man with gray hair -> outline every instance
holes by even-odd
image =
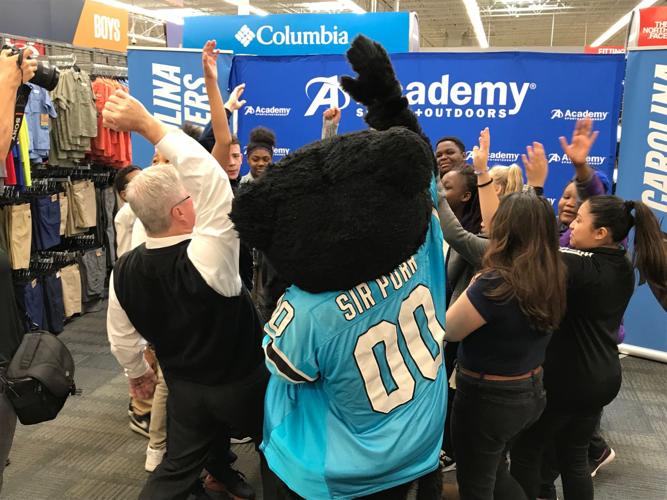
[[[204,466],[215,479],[227,484],[229,427],[252,437],[258,445],[261,440],[264,394],[267,378],[261,347],[261,325],[248,293],[242,286],[238,270],[239,240],[228,216],[233,198],[229,180],[214,158],[195,141],[179,130],[170,130],[150,115],[138,101],[120,90],[107,101],[103,116],[105,125],[115,130],[138,132],[151,142],[171,164],[154,166],[138,174],[128,186],[126,195],[132,209],[146,228],[146,243],[127,253],[116,264],[110,282],[107,328],[112,351],[129,378],[131,392],[142,398],[151,394],[155,384],[155,375],[142,356],[146,340],[154,345],[169,391],[167,406],[168,430],[166,455],[143,489],[140,499],[186,499]]]

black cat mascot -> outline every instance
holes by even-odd
[[[371,129],[319,141],[299,149],[268,169],[257,181],[239,189],[230,215],[243,241],[262,252],[289,286],[265,328],[264,346],[271,375],[266,398],[263,450],[270,468],[282,480],[287,498],[404,498],[411,483],[417,478],[437,478],[446,406],[446,378],[442,353],[445,311],[445,267],[440,226],[433,207],[436,200],[435,162],[430,144],[409,108],[386,52],[380,45],[362,36],[355,39],[346,56],[358,76],[341,78],[342,88],[367,108],[366,121]],[[419,490],[419,498],[441,498],[437,480]]]

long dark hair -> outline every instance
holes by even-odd
[[[626,239],[631,229],[635,227],[634,250],[632,260],[633,267],[639,271],[640,285],[648,280],[656,285],[664,287],[667,282],[667,252],[659,222],[649,207],[639,201],[626,201],[616,196],[604,195],[591,197],[587,200],[595,228],[607,228],[614,242],[619,243]]]
[[[546,332],[553,332],[558,326],[566,310],[566,271],[560,256],[557,224],[552,205],[545,199],[532,194],[515,192],[502,198],[493,220],[490,237],[490,244],[483,258],[483,272],[494,272],[502,278],[499,285],[486,294],[491,300],[504,301],[516,298],[521,310],[528,318],[530,325],[535,329]]]
[[[477,179],[472,166],[466,165],[463,167],[455,170],[463,177],[467,191],[471,192],[471,197],[463,206],[461,217],[459,222],[465,230],[474,234],[478,234],[481,229],[482,218],[477,185]]]

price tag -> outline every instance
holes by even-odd
[[[58,196],[57,194],[53,194],[51,197],[51,201],[53,202],[57,202],[58,200]]]
[[[31,283],[32,288],[35,288],[37,285],[37,279],[33,279]]]
[[[48,128],[49,126],[49,115],[44,113],[40,114],[40,127],[44,128]]]
[[[55,275],[57,279],[60,279],[61,277],[61,272],[59,271],[55,273],[57,274]]]
[[[96,249],[96,255],[97,257],[101,257],[102,256],[102,252],[99,248],[97,251]]]

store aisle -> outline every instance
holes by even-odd
[[[86,499],[135,500],[147,476],[143,468],[147,440],[129,430],[127,414],[127,381],[109,351],[105,329],[105,311],[78,318],[68,325],[61,337],[72,351],[76,365],[76,383],[84,391],[81,397],[71,398],[55,421],[30,427],[19,426],[10,458],[12,463],[6,470],[2,498],[7,500]],[[667,366],[630,357],[622,360],[624,371],[624,384],[618,398],[607,411],[603,420],[604,435],[617,452],[618,458],[608,467],[601,471],[595,481],[596,498],[607,500],[664,500],[667,495]],[[233,450],[240,456],[236,466],[246,474],[251,484],[261,493],[257,458],[251,445],[237,445]],[[449,473],[445,482],[452,482],[454,474]]]

